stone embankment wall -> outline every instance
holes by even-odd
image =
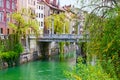
[[[46,52],[45,55],[54,56],[54,55],[58,55],[59,53],[60,52],[58,43],[52,42],[54,43],[47,43],[46,48],[46,49],[44,48],[46,47],[44,47],[46,43],[43,44],[43,46],[39,46],[42,44],[36,42],[35,40],[29,43],[29,49],[26,50],[25,48],[25,50],[20,56],[20,64],[35,60],[40,59],[42,55],[43,54],[44,54],[44,52]],[[68,53],[72,51],[75,51],[76,50],[76,46],[77,45],[71,44],[67,46],[65,44],[64,49],[64,53]],[[2,62],[0,60],[0,68],[4,67],[5,68],[8,66],[6,62]],[[43,53],[41,53],[41,49],[44,49],[42,52],[43,52]],[[3,66],[2,64],[4,63],[6,65]]]

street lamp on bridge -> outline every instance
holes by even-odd
[[[52,20],[52,34],[54,34],[54,18],[50,19]]]

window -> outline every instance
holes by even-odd
[[[0,28],[0,34],[3,34],[3,28]]]
[[[3,20],[3,12],[0,12],[0,22],[4,21]]]
[[[7,22],[10,22],[10,13],[7,13]]]
[[[7,34],[9,34],[9,29],[7,29]]]
[[[39,10],[41,8],[39,5]]]
[[[16,3],[12,2],[12,9],[15,10],[15,4]]]
[[[43,27],[43,22],[41,22],[41,27]]]
[[[41,14],[41,18],[43,18],[43,14]]]
[[[10,1],[8,0],[6,0],[6,8],[8,8],[9,10],[10,6]]]
[[[40,12],[39,14],[39,19],[40,17]]]
[[[0,7],[3,7],[3,0],[0,0]]]
[[[41,10],[43,10],[43,6],[41,6]]]

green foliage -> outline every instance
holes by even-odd
[[[8,38],[9,39],[2,40],[4,41],[0,40],[0,45],[1,43],[0,47],[1,51],[0,49],[1,55],[0,53],[2,60],[3,60],[7,62],[9,66],[12,66],[13,64],[17,65],[18,62],[19,64],[19,60],[18,60],[20,56],[20,53],[24,52],[23,51],[23,47],[21,43],[21,39],[22,37],[26,38],[24,37],[28,34],[27,32],[29,28],[33,28],[32,29],[34,32],[34,34],[38,34],[39,31],[38,24],[35,19],[34,20],[32,16],[29,12],[29,14],[25,13],[28,11],[23,10],[25,11],[20,12],[16,12],[11,15],[13,22],[10,22],[8,23],[9,27],[13,29],[14,31],[15,29],[15,33],[9,35]]]
[[[61,55],[59,55],[61,60],[65,59],[64,58],[64,44],[66,43],[62,42],[59,42],[60,54]]]
[[[117,0],[90,0],[89,3],[90,5],[83,4],[85,5],[80,9],[84,8],[89,7],[88,10],[89,9],[91,5],[91,9],[93,9],[90,14],[87,14],[85,21],[85,32],[89,32],[89,36],[90,40],[84,47],[87,53],[87,59],[88,57],[87,63],[89,64],[85,65],[81,63],[78,64],[76,70],[75,68],[74,72],[70,73],[69,72],[67,73],[70,78],[71,79],[76,80],[119,80],[120,78],[120,48],[119,50],[120,44],[119,36],[120,32],[120,8],[119,1]],[[92,65],[88,63],[90,63],[94,56],[97,56],[96,60],[98,61],[98,63],[96,62],[96,65],[92,66]],[[84,2],[87,0],[78,0]],[[111,3],[112,3],[110,7],[110,5],[107,5]],[[106,1],[108,2],[103,2]],[[99,7],[98,5],[99,3]]]
[[[68,71],[66,73],[65,71],[65,75],[70,79],[68,80],[117,80],[117,78],[111,78],[111,75],[105,72],[104,71],[104,70],[99,62],[95,65],[94,66],[90,64],[86,64],[88,65],[81,63],[83,62],[81,57],[80,59],[79,57],[79,62],[76,66],[76,68],[75,66],[71,72]],[[108,62],[107,66],[108,64],[109,68],[112,68]]]
[[[29,33],[27,33],[28,29],[30,29],[31,28],[35,35],[36,33],[36,35],[39,34],[39,30],[38,23],[35,19],[33,19],[31,14],[30,13],[26,13],[28,12],[24,9],[24,10],[20,12],[16,12],[11,15],[11,16],[14,21],[14,22],[11,23],[11,22],[8,23],[9,27],[13,29],[14,31],[15,29],[15,34],[19,35],[17,36],[19,41],[21,38],[22,37],[27,36],[25,35]]]
[[[17,53],[13,51],[9,51],[7,52],[1,52],[1,58],[3,61],[8,63],[8,66],[13,66],[13,65],[18,58],[19,57],[18,53]]]
[[[14,45],[14,47],[13,51],[19,54],[23,52],[24,49],[23,48],[22,44],[18,43]]]
[[[50,28],[51,30],[52,26],[52,18],[54,21],[54,31],[56,34],[69,33],[69,26],[70,22],[69,21],[66,17],[64,13],[59,13],[61,14],[54,14],[46,18],[45,19],[45,26],[48,28],[46,29]],[[65,29],[65,30],[64,31],[64,29]]]
[[[87,16],[86,25],[86,30],[90,32],[89,37],[90,35],[90,42],[88,42],[86,47],[88,48],[87,50],[88,54],[88,56],[87,54],[89,60],[91,60],[95,54],[96,57],[97,55],[97,57],[101,62],[103,68],[106,73],[109,73],[110,76],[114,78],[115,77],[117,76],[119,79],[120,77],[119,73],[120,69],[119,55],[120,49],[119,50],[120,44],[119,38],[120,28],[120,22],[119,24],[120,18],[119,9],[116,9],[116,8],[112,10],[107,10],[110,12],[106,13],[107,17],[106,18],[102,18],[99,16],[94,15],[96,14],[91,14]],[[109,60],[111,62],[109,63]],[[112,65],[108,65],[110,64],[111,64]]]
[[[120,30],[120,22],[119,24],[120,18],[119,9],[115,9],[110,12],[105,14],[108,15],[107,18],[101,18],[97,16],[93,15],[89,15],[87,23],[87,28],[89,29],[90,35],[90,40],[91,40],[88,44],[88,49],[89,57],[92,57],[92,55],[97,55],[97,58],[102,61],[102,60],[106,62],[111,61],[111,65],[112,69],[110,69],[111,68],[107,68],[107,64],[106,63],[102,64],[103,67],[106,72],[110,74],[110,76],[114,77],[116,74],[118,78],[119,77],[120,77],[119,73],[120,67],[119,57],[120,55],[119,56],[120,48],[119,50],[120,44],[119,38]],[[88,24],[90,25],[88,28]],[[115,72],[112,71],[112,70],[113,69]],[[116,14],[118,15],[113,15]]]
[[[16,35],[12,35],[14,34],[10,35],[9,35],[8,39],[6,39],[3,41],[1,42],[4,43],[0,46],[2,46],[0,52],[0,60],[1,58],[3,62],[7,62],[9,67],[13,66],[13,64],[16,65],[19,63],[20,52],[21,54],[23,51],[23,47],[20,43],[16,42]]]

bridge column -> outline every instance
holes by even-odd
[[[78,36],[80,33],[80,24],[79,22],[78,29]]]
[[[83,61],[83,63],[86,63],[87,56],[83,48],[84,48],[85,44],[85,43],[80,44],[82,45],[77,44],[76,47],[76,62],[79,62],[77,61],[78,57],[82,57]]]

